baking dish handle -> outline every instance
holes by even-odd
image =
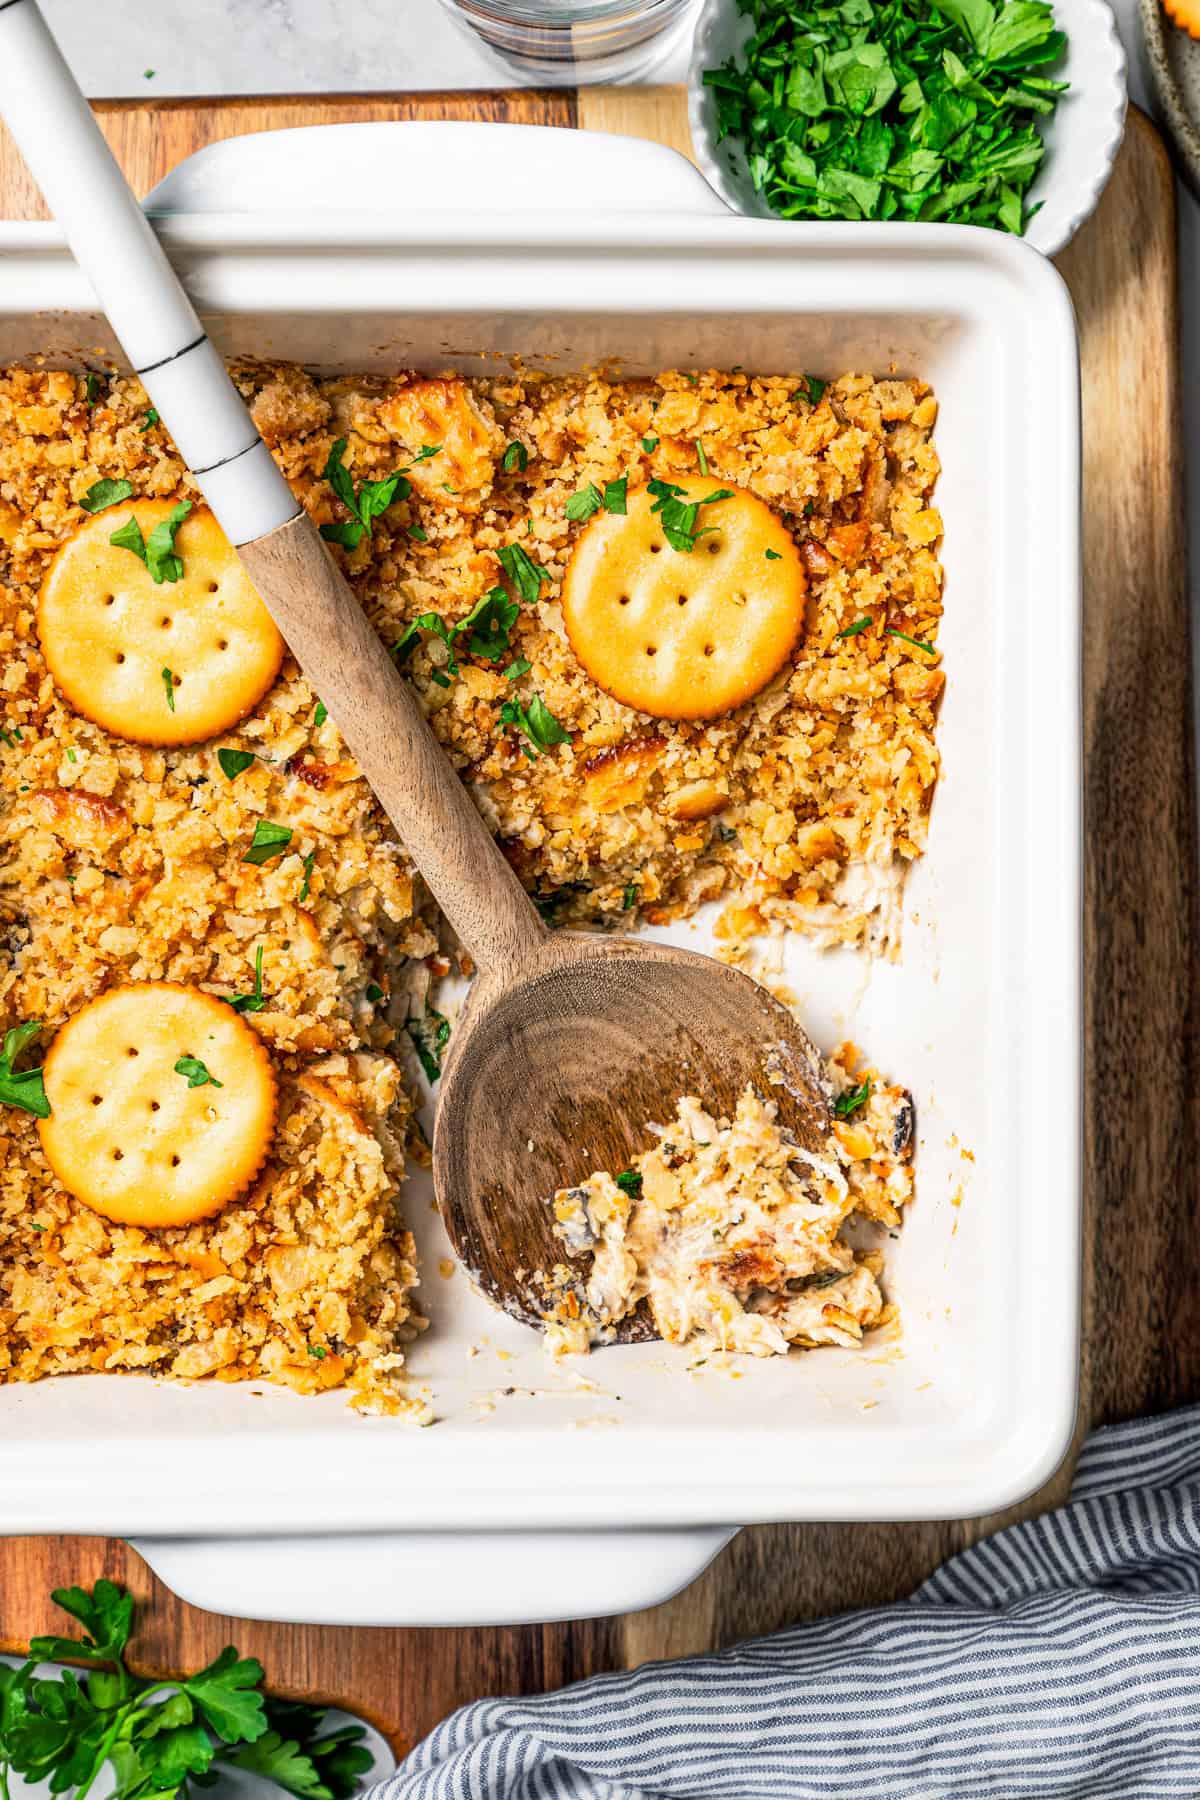
[[[144,209],[153,214],[302,212],[305,216],[357,212],[403,215],[523,211],[576,215],[590,206],[617,212],[728,215],[728,209],[684,154],[649,140],[587,130],[468,121],[373,121],[288,128],[234,137],[199,149],[174,168],[147,196]],[[407,179],[408,170],[436,170],[436,181]]]
[[[661,1603],[695,1580],[736,1533],[737,1526],[694,1529],[596,1532],[424,1533],[200,1539],[139,1538],[132,1544],[158,1577],[180,1598],[207,1611],[274,1622],[374,1626],[474,1626],[542,1623],[631,1612]]]

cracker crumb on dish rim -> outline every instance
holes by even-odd
[[[289,364],[234,369],[263,435],[421,697],[431,723],[546,918],[601,929],[667,923],[717,899],[722,953],[736,957],[761,932],[787,930],[893,957],[904,868],[922,853],[938,767],[934,725],[944,679],[935,643],[941,603],[933,394],[915,379],[697,372],[624,382],[603,376],[315,377]],[[166,748],[113,736],[71,707],[47,671],[37,633],[37,596],[56,552],[84,522],[96,483],[128,481],[139,505],[199,499],[136,380],[112,376],[90,402],[82,377],[62,370],[0,371],[0,1025],[40,1020],[39,1061],[58,1028],[111,988],[168,981],[234,1002],[271,1059],[279,1113],[263,1170],[213,1218],[160,1231],[112,1223],[71,1197],[48,1171],[33,1115],[0,1104],[0,1381],[95,1369],[280,1381],[305,1394],[343,1386],[363,1409],[430,1416],[404,1385],[403,1350],[419,1330],[416,1255],[398,1201],[406,1147],[417,1153],[414,1069],[436,1077],[445,1029],[430,986],[454,958],[433,908],[319,701],[290,658],[250,712],[206,742]],[[569,645],[559,595],[573,547],[597,512],[653,483],[689,494],[696,474],[768,506],[796,546],[807,588],[801,634],[777,673],[739,707],[709,719],[666,718],[625,708],[590,679]]]

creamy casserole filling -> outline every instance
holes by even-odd
[[[682,1096],[674,1120],[645,1127],[655,1141],[625,1172],[596,1172],[578,1186],[557,1191],[552,1201],[557,1231],[572,1261],[553,1271],[554,1299],[547,1312],[547,1343],[553,1353],[579,1352],[612,1339],[615,1325],[642,1307],[665,1342],[758,1356],[785,1353],[791,1346],[851,1345],[895,1315],[881,1292],[882,1256],[878,1243],[852,1242],[845,1229],[853,1220],[895,1229],[912,1195],[913,1102],[907,1092],[859,1065],[854,1047],[846,1044],[823,1067],[834,1108],[827,1143],[814,1154],[780,1128],[776,1103],[747,1086],[732,1119],[714,1119],[694,1096]]]

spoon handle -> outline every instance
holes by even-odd
[[[516,973],[545,943],[545,927],[426,723],[415,696],[388,656],[310,521],[285,483],[124,177],[34,0],[0,0],[0,109],[129,359],[289,646],[318,692],[428,885],[479,967],[497,974]]]
[[[334,563],[311,520],[303,513],[260,538],[240,547],[239,555],[298,661],[318,689],[329,712],[442,909],[480,968],[501,977],[529,966],[549,933],[428,725],[406,680],[402,677]]]

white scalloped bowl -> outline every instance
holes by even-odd
[[[1049,257],[1063,249],[1095,208],[1107,182],[1122,139],[1127,103],[1126,59],[1110,7],[1102,0],[1053,0],[1056,19],[1069,38],[1066,61],[1053,72],[1071,85],[1046,127],[1047,154],[1029,196],[1032,203],[1041,203],[1025,234],[1026,241]],[[689,77],[689,120],[696,161],[712,187],[732,210],[756,218],[775,216],[752,185],[739,141],[730,138],[717,145],[715,94],[703,84],[703,72],[739,54],[751,34],[751,21],[734,0],[706,0],[697,21]]]

